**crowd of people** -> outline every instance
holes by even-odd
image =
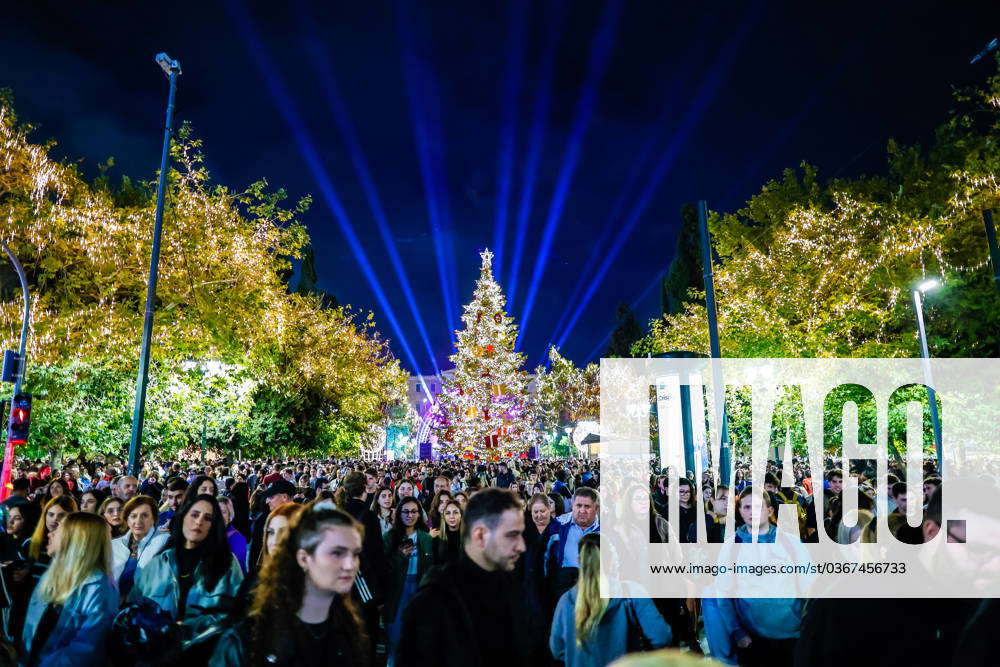
[[[4,531],[0,575],[3,634],[0,663],[29,666],[135,664],[449,666],[604,666],[642,651],[666,665],[694,659],[744,665],[838,665],[858,650],[878,664],[933,657],[941,664],[989,664],[992,654],[981,637],[996,611],[992,601],[791,599],[779,600],[622,597],[601,598],[601,470],[594,459],[520,460],[491,461],[252,461],[204,465],[183,461],[150,461],[136,478],[109,463],[74,461],[55,471],[39,462],[19,464],[10,497],[2,504]],[[631,504],[650,508],[649,541],[697,541],[697,525],[707,525],[709,541],[721,541],[733,530],[736,542],[774,540],[776,505],[783,503],[799,506],[801,539],[813,541],[821,530],[839,542],[874,540],[874,471],[859,465],[844,473],[831,463],[816,479],[796,463],[792,486],[782,486],[781,470],[769,464],[757,525],[753,525],[748,466],[738,462],[731,487],[688,473],[677,481],[679,525],[669,526],[671,478],[652,461],[648,487],[638,490]],[[918,543],[935,535],[935,499],[942,482],[929,462],[922,489],[909,489],[893,467],[888,483],[890,528],[901,542]],[[840,502],[845,474],[856,477],[862,497],[854,516],[845,516]],[[925,520],[919,529],[906,524],[906,509],[921,503]],[[823,509],[809,507],[818,483],[826,490]],[[870,608],[879,614],[859,623]]]

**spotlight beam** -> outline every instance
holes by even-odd
[[[553,241],[577,166],[585,132],[595,107],[600,83],[606,70],[614,44],[621,10],[621,0],[607,0],[597,36],[591,48],[583,87],[575,109],[569,138],[546,221],[521,317],[519,342],[524,340],[524,336],[529,324],[536,295],[545,270]]]
[[[577,322],[650,202],[660,183],[672,167],[677,156],[700,121],[703,113],[718,94],[735,58],[751,31],[751,25],[756,25],[756,21],[743,23],[735,39],[727,41],[722,53],[697,91],[692,105],[689,109],[634,205],[614,242],[593,277],[587,290],[575,309],[557,344],[561,346]]]
[[[296,106],[291,102],[288,88],[255,28],[252,18],[239,0],[227,0],[227,7],[230,14],[237,24],[256,69],[265,81],[272,98],[293,137],[298,150],[319,188],[322,199],[338,224],[396,336],[407,360],[415,372],[419,372],[419,367],[392,308],[389,303],[356,233],[307,130],[304,122]]]
[[[443,141],[434,100],[437,93],[433,77],[427,66],[421,62],[408,29],[413,22],[407,11],[407,0],[401,0],[398,4],[398,29],[403,42],[402,55],[402,64],[410,106],[411,119],[414,130],[437,265],[450,340],[454,340],[457,295],[456,291],[447,189],[443,167],[444,158],[441,154]]]
[[[496,214],[493,245],[495,274],[499,277],[502,273],[507,228],[508,206],[510,195],[517,129],[517,121],[522,80],[525,36],[527,28],[527,0],[510,0],[508,16],[509,33],[507,59],[502,88],[500,127],[500,134],[498,144],[498,178],[496,200]]]
[[[324,97],[334,116],[335,120],[347,147],[383,244],[388,254],[400,286],[403,291],[435,375],[440,375],[440,370],[436,361],[418,304],[396,245],[350,114],[341,94],[334,73],[329,65],[330,57],[324,46],[312,34],[307,34],[304,44],[319,78]]]
[[[551,100],[551,91],[554,74],[557,48],[565,25],[566,8],[564,0],[554,0],[548,22],[554,27],[547,32],[540,61],[539,72],[535,88],[535,99],[531,124],[526,148],[527,152],[522,173],[520,195],[511,266],[508,278],[508,309],[512,312],[518,286],[521,263],[528,223],[531,213],[541,152],[544,143]]]
[[[646,298],[650,291],[662,281],[664,275],[659,275],[645,287],[638,297],[633,300],[630,306],[634,312],[642,301]],[[596,355],[605,344],[617,328],[617,325],[608,331],[598,342],[582,362],[584,366]]]

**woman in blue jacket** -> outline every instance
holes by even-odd
[[[111,552],[109,527],[101,517],[87,513],[72,513],[48,534],[47,550],[52,559],[50,566],[42,577],[31,598],[23,632],[19,662],[23,667],[92,666],[97,667],[106,664],[105,642],[117,609],[118,597],[110,579]]]
[[[148,597],[181,624],[181,640],[187,640],[222,619],[231,609],[243,578],[242,571],[231,552],[221,511],[214,496],[203,494],[186,496],[171,523],[171,537],[165,548],[141,570],[130,595],[129,602],[135,602]]]
[[[561,597],[557,606],[549,641],[549,647],[555,659],[563,662],[566,667],[603,667],[628,652],[627,640],[632,626],[632,632],[642,631],[653,649],[665,647],[671,641],[671,630],[649,598],[601,598],[599,582],[600,572],[600,533],[589,533],[581,538],[579,545],[579,559],[580,569],[578,583]]]

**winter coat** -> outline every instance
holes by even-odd
[[[635,619],[653,648],[661,648],[669,644],[672,636],[671,629],[649,598],[611,598],[605,611],[592,636],[576,645],[575,610],[578,589],[575,585],[561,597],[557,606],[549,640],[549,647],[555,659],[563,662],[566,667],[604,667],[626,653],[629,633],[629,616]]]
[[[141,570],[151,562],[155,556],[161,552],[169,538],[167,534],[158,531],[154,528],[140,541],[138,549],[138,565],[134,576],[137,580]],[[112,553],[112,580],[117,583],[131,554],[129,543],[131,537],[131,530],[121,537],[115,539],[111,541]]]
[[[409,562],[409,558],[405,558],[398,549],[393,549],[391,542],[395,532],[391,531],[385,535],[384,544],[389,573],[387,588],[385,592],[385,618],[391,620],[396,617],[397,609],[405,584]],[[417,581],[419,582],[424,575],[434,565],[434,556],[433,539],[428,532],[417,530]]]
[[[149,598],[182,624],[182,639],[190,638],[223,618],[233,606],[237,592],[243,579],[243,575],[238,563],[232,558],[228,572],[222,576],[213,588],[208,589],[203,564],[199,562],[194,571],[194,583],[188,593],[183,618],[178,619],[180,588],[177,559],[175,549],[169,549],[155,557],[137,577],[129,598],[132,603],[143,597]]]
[[[66,601],[51,633],[38,653],[38,667],[102,667],[106,662],[105,643],[118,607],[118,595],[109,578],[103,572],[95,571]],[[41,599],[37,587],[32,596],[22,634],[23,649],[20,664],[25,664],[29,656],[30,647],[48,603]]]

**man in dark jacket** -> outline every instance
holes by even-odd
[[[419,590],[404,613],[402,633],[395,663],[397,667],[507,667],[539,664],[544,650],[543,624],[528,609],[513,571],[525,547],[523,538],[524,518],[521,502],[509,491],[492,488],[477,492],[469,501],[464,518],[462,554],[458,560],[428,572]]]

